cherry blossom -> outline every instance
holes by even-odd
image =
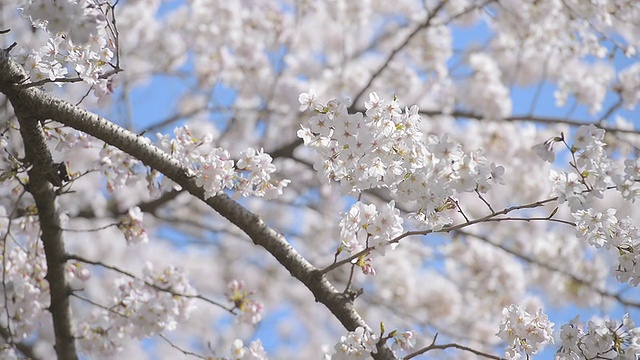
[[[625,313],[621,323],[614,320],[596,319],[591,320],[586,325],[577,317],[562,326],[560,334],[561,346],[556,355],[556,359],[565,359],[592,358],[599,357],[604,358],[635,359],[640,353],[640,349],[638,346],[638,337],[640,333],[633,320]]]
[[[553,330],[554,323],[548,321],[547,315],[540,309],[533,316],[517,306],[512,305],[503,310],[503,320],[497,335],[506,341],[509,347],[505,354],[508,359],[514,359],[527,358],[543,349],[545,345],[554,343]]]
[[[122,358],[303,359],[490,358],[537,358],[554,352],[557,359],[636,358],[640,352],[638,286],[640,282],[640,170],[638,138],[640,2],[632,1],[433,0],[188,1],[5,0],[0,10],[0,211],[0,358]]]
[[[347,359],[368,359],[370,356],[370,352],[374,350],[377,339],[376,335],[372,334],[367,330],[359,326],[355,331],[348,333],[347,336],[342,336],[339,342],[335,344],[332,354],[325,357],[328,359],[334,360]]]

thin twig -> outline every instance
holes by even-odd
[[[536,221],[547,221],[561,223],[574,227],[577,225],[573,222],[569,221],[560,219],[556,219],[547,217],[533,217],[529,218],[525,217],[499,217],[497,218],[487,219],[486,222],[490,222],[513,221],[523,221],[527,222]]]
[[[170,345],[170,346],[184,354],[186,356],[192,356],[201,359],[211,359],[211,357],[206,357],[190,351],[185,350],[175,344],[164,335],[161,333],[157,335]]]
[[[485,236],[468,232],[463,230],[457,230],[456,232],[462,235],[475,238],[490,245],[498,248],[519,259],[531,264],[539,266],[553,272],[558,273],[569,278],[573,281],[582,285],[584,285],[595,291],[602,296],[614,299],[623,305],[638,308],[640,308],[640,302],[634,302],[622,298],[620,294],[613,293],[603,289],[595,288],[592,285],[592,281],[583,279],[577,276],[548,263],[541,262],[529,256],[522,254],[503,245],[495,243]]]
[[[433,343],[426,347],[416,351],[404,357],[403,359],[406,360],[413,358],[417,356],[425,353],[432,350],[445,350],[449,348],[453,348],[472,353],[478,356],[490,359],[499,360],[506,360],[505,358],[487,353],[465,346],[456,343],[452,343],[439,345],[435,345],[435,343]]]
[[[157,285],[141,279],[135,275],[127,271],[111,265],[109,265],[99,261],[90,260],[78,255],[72,254],[67,254],[67,260],[73,260],[91,265],[103,267],[121,274],[131,278],[137,280],[143,281],[146,285],[151,287],[159,291],[166,292],[176,296],[199,299],[208,303],[219,307],[235,315],[234,309],[223,305],[213,300],[207,298],[199,294],[195,295],[178,293],[169,288],[164,288]]]
[[[421,31],[429,26],[433,20],[442,9],[447,2],[443,0],[438,3],[438,4],[429,14],[426,20],[410,33],[401,44],[392,50],[379,68],[369,78],[367,83],[354,98],[351,107],[355,106],[359,103],[361,98],[367,90],[378,77],[389,65],[397,53],[398,53],[407,46],[410,41]],[[352,109],[348,112],[352,112]]]
[[[500,215],[504,215],[517,210],[528,209],[540,207],[547,203],[557,200],[557,197],[553,197],[547,199],[526,204],[509,207],[497,212],[493,212],[490,214],[480,218],[455,225],[445,227],[440,230],[435,231],[431,229],[425,230],[420,230],[408,231],[385,243],[368,247],[342,260],[336,262],[320,270],[323,275],[361,256],[368,254],[376,248],[381,246],[385,246],[396,243],[407,237],[417,235],[427,235],[431,233],[446,233],[454,231],[476,224],[489,221],[501,221],[499,220],[489,220],[495,218]],[[551,219],[547,217],[546,220],[551,221],[557,221],[557,219]],[[509,220],[507,217],[503,220]]]
[[[494,212],[494,210],[488,201],[484,198],[480,192],[476,189],[475,191],[478,196],[484,204],[488,207],[489,211]]]
[[[507,117],[497,121],[516,122],[533,122],[543,124],[563,124],[573,126],[580,126],[592,124],[599,128],[609,132],[623,133],[636,134],[636,135],[640,134],[640,130],[630,129],[623,129],[614,127],[604,126],[598,122],[594,122],[587,120],[581,120],[558,117],[532,116],[530,115],[516,115]],[[449,116],[456,117],[479,120],[485,120],[485,117],[476,113],[468,111],[458,110],[451,112],[446,112],[438,110],[421,110],[419,113],[426,116]],[[360,109],[356,109],[353,111],[363,111]]]
[[[98,303],[88,298],[78,294],[78,293],[74,291],[71,295],[72,296],[78,299],[88,303],[96,307],[104,310],[110,313],[112,313],[125,318],[129,318],[128,316],[117,311],[113,310],[113,308],[108,307],[104,305]]]

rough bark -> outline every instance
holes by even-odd
[[[6,52],[0,55],[0,89],[7,97],[14,108],[15,114],[18,120],[25,150],[25,163],[29,168],[28,173],[29,179],[26,189],[33,197],[37,207],[42,241],[44,248],[47,266],[47,273],[46,278],[51,296],[49,310],[52,316],[55,338],[55,348],[58,359],[65,360],[77,360],[77,356],[73,331],[69,299],[70,291],[65,274],[65,268],[66,256],[58,212],[55,201],[57,194],[52,184],[59,181],[49,148],[48,149],[40,121],[45,118],[42,113],[32,111],[29,105],[29,97],[25,91],[18,91],[17,83],[25,78],[25,74],[14,70],[16,66],[7,58]]]

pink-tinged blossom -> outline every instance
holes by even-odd
[[[26,2],[22,10],[23,16],[30,19],[34,27],[41,28],[47,31],[50,35],[47,45],[31,53],[25,66],[31,71],[31,79],[35,81],[47,79],[52,81],[66,77],[68,67],[73,68],[83,81],[90,85],[95,85],[103,74],[113,69],[109,64],[114,56],[113,48],[114,44],[112,36],[107,30],[108,23],[105,14],[106,10],[103,5],[90,0],[62,0],[53,2],[38,0]],[[99,91],[94,93],[102,99],[112,92]],[[62,87],[62,82],[57,84]]]
[[[136,206],[136,207],[129,209],[126,216],[118,223],[118,228],[124,233],[125,237],[128,244],[142,244],[147,243],[149,239],[146,231],[143,227],[143,214],[140,208]]]
[[[141,180],[142,176],[139,170],[142,164],[142,162],[114,147],[106,145],[100,151],[100,158],[98,165],[104,175],[107,179],[107,191],[113,192],[126,186],[131,185]]]
[[[407,351],[413,348],[415,339],[414,338],[414,331],[405,331],[403,332],[396,332],[393,338],[392,349],[403,350]]]
[[[395,201],[392,201],[382,206],[368,228],[369,233],[373,235],[370,241],[370,245],[379,245],[378,250],[384,253],[387,246],[387,242],[402,234],[403,230],[403,220],[400,216],[400,210],[395,207]],[[396,247],[398,243],[388,244],[388,245],[392,250]]]
[[[365,102],[365,109],[367,110],[366,114],[367,116],[371,116],[380,110],[384,104],[384,100],[380,99],[377,93],[373,92],[369,94],[369,100]]]
[[[205,199],[215,196],[220,191],[226,188],[230,189],[234,187],[237,174],[235,171],[234,161],[229,159],[228,151],[218,148],[207,155],[200,158],[200,168],[196,170],[196,184],[204,189],[205,193]]]
[[[239,310],[238,321],[254,325],[260,322],[262,318],[263,305],[260,303],[252,299],[253,292],[249,292],[245,290],[244,282],[233,279],[228,285],[229,293],[226,294],[227,298],[234,306],[234,310]]]

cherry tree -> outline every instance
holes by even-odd
[[[640,206],[640,132],[637,128],[640,97],[640,3],[630,0],[429,0],[185,1],[7,0],[0,5],[0,228],[2,271],[0,304],[0,358],[7,359],[149,358],[254,359],[346,359],[477,358],[636,359],[640,352],[640,330],[634,322],[640,314]]]

